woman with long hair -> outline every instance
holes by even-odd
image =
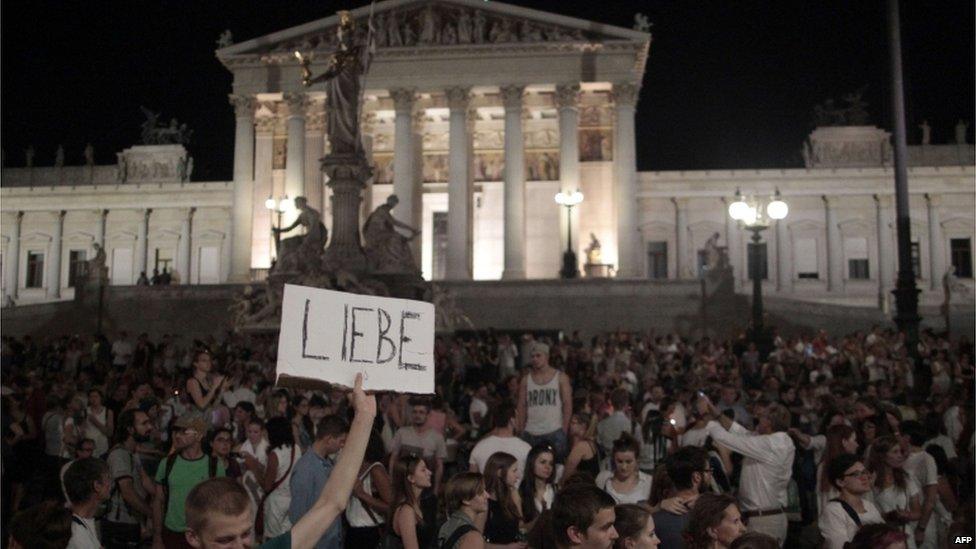
[[[826,441],[821,459],[817,466],[817,507],[819,515],[826,503],[840,494],[828,480],[824,472],[832,460],[843,454],[857,454],[859,446],[857,432],[851,427],[845,424],[836,424],[828,427],[825,435]]]
[[[588,433],[590,422],[590,414],[583,412],[574,412],[571,417],[570,426],[570,450],[563,473],[563,479],[570,477],[577,471],[586,472],[595,478],[600,473],[599,458],[596,442]]]
[[[652,477],[638,469],[638,461],[640,454],[640,444],[628,433],[624,433],[614,442],[611,456],[614,466],[614,471],[602,471],[596,480],[596,485],[611,495],[618,504],[643,502],[649,499],[652,482]]]
[[[345,514],[350,527],[347,531],[345,539],[347,547],[364,548],[376,548],[381,538],[380,532],[394,499],[392,482],[384,464],[387,460],[381,435],[374,429],[371,433],[364,458],[360,468],[358,481],[354,487],[353,494],[349,501]]]
[[[264,535],[269,539],[287,532],[292,526],[288,514],[291,499],[290,478],[294,465],[302,455],[295,442],[291,424],[286,418],[278,417],[269,420],[266,425],[268,440],[267,466],[261,483],[265,494],[262,507]]]
[[[421,492],[432,485],[432,473],[421,456],[411,456],[397,460],[393,469],[393,485],[394,495],[389,522],[392,526],[388,529],[385,544],[386,549],[419,549],[426,546],[421,535],[424,519],[420,503]],[[436,520],[436,517],[428,517],[428,520]]]
[[[615,506],[615,515],[614,528],[619,536],[614,543],[614,549],[655,549],[661,542],[655,532],[655,526],[651,510],[648,506],[641,504],[624,504]]]
[[[487,460],[484,472],[485,483],[489,498],[487,515],[484,531],[484,537],[487,543],[502,546],[519,542],[520,538],[521,500],[518,490],[520,476],[517,459],[508,453],[496,452]]]
[[[906,455],[898,440],[890,436],[877,438],[872,445],[868,467],[875,477],[873,489],[874,501],[887,523],[903,529],[908,534],[908,548],[912,549],[916,546],[914,536],[917,522],[921,515],[920,488],[917,482],[904,468]]]
[[[686,549],[728,549],[733,541],[747,531],[735,498],[726,494],[703,494],[697,500],[689,515],[687,524],[684,531],[685,545]]]
[[[554,450],[550,444],[542,443],[533,447],[527,456],[523,481],[519,488],[522,510],[522,520],[526,525],[526,529],[531,529],[531,525],[543,511],[550,509],[555,498],[554,478],[555,474],[555,457]]]
[[[214,363],[210,352],[206,350],[196,350],[193,355],[192,365],[193,371],[192,376],[187,379],[185,386],[186,393],[189,397],[189,405],[202,414],[208,423],[212,423],[213,417],[212,411],[219,405],[221,394],[224,388],[225,377],[214,372]]]
[[[485,547],[484,539],[477,525],[483,523],[488,509],[488,497],[483,476],[476,472],[461,472],[452,477],[445,486],[445,494],[447,519],[438,532],[437,546],[443,549],[472,549]]]
[[[857,425],[858,433],[858,440],[860,448],[867,452],[874,440],[880,437],[890,435],[890,425],[884,416],[881,414],[867,417],[859,421]]]

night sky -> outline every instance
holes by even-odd
[[[812,107],[829,97],[838,98],[865,85],[872,122],[890,131],[887,43],[883,0],[653,1],[550,2],[513,0],[514,4],[630,28],[636,11],[646,14],[652,23],[652,43],[637,115],[638,170],[800,167],[800,145],[812,128]],[[2,143],[8,167],[24,165],[24,148],[34,144],[36,166],[52,165],[57,144],[64,143],[68,164],[83,164],[82,151],[87,141],[95,146],[97,164],[115,163],[115,152],[139,142],[142,104],[161,113],[163,121],[175,117],[195,130],[191,151],[195,158],[194,180],[228,180],[232,172],[234,118],[227,99],[232,77],[214,58],[215,41],[223,30],[230,29],[238,42],[333,14],[338,9],[358,7],[366,2],[295,1],[45,1],[5,0],[0,11],[2,30]],[[909,143],[920,141],[919,123],[926,118],[932,127],[933,143],[950,142],[957,119],[974,119],[974,3],[970,0],[942,0],[938,2],[902,2],[902,31]]]

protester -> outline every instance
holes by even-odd
[[[385,454],[381,436],[375,430],[371,432],[364,460],[361,465],[357,482],[345,513],[346,519],[350,527],[346,533],[345,540],[348,547],[376,548],[382,538],[382,529],[386,527],[386,517],[393,502],[393,491],[392,480],[385,466]]]
[[[613,498],[603,491],[589,484],[575,484],[562,490],[553,505],[551,513],[551,533],[557,547],[561,549],[575,548],[586,549],[609,549],[619,536],[614,526],[616,518]]]
[[[442,549],[479,549],[485,546],[485,540],[476,524],[483,524],[488,510],[488,497],[483,476],[475,472],[462,472],[451,478],[445,486],[445,498],[447,519],[438,531],[437,544]]]
[[[546,443],[552,446],[557,460],[561,462],[567,454],[569,423],[572,412],[572,389],[569,377],[563,372],[552,367],[549,361],[549,346],[538,342],[531,346],[530,353],[532,366],[528,374],[523,377],[519,387],[519,393],[517,404],[518,429],[522,434],[522,438],[531,445]]]
[[[530,530],[532,524],[542,512],[552,507],[556,495],[555,484],[555,452],[550,445],[543,443],[533,447],[526,458],[526,466],[523,479],[519,489],[522,505],[522,519]]]
[[[614,467],[613,471],[603,471],[596,479],[596,485],[611,495],[618,504],[627,503],[637,503],[647,501],[650,493],[652,481],[651,477],[637,467],[640,448],[638,441],[625,432],[613,443],[611,456]]]
[[[207,423],[199,413],[189,413],[177,418],[174,425],[172,453],[160,463],[155,476],[156,483],[153,498],[153,543],[154,549],[162,548],[187,547],[187,542],[184,534],[187,528],[185,507],[186,496],[194,486],[207,479],[225,475],[225,470],[216,457],[205,455],[202,449],[201,440],[207,429]]]
[[[707,455],[703,449],[692,446],[688,446],[680,449],[669,457],[666,464],[666,477],[671,484],[671,498],[681,506],[676,509],[663,508],[654,513],[653,517],[661,549],[682,549],[684,545],[683,533],[690,517],[688,511],[694,508],[703,489],[710,486],[711,470]]]
[[[501,546],[517,544],[521,539],[520,524],[522,515],[521,508],[521,497],[518,491],[519,484],[521,480],[516,457],[503,452],[497,452],[490,457],[485,468],[484,477],[489,499],[488,504],[487,516],[483,532],[485,540],[488,544]]]
[[[857,457],[851,454],[844,454],[834,459],[826,470],[827,478],[837,489],[840,495],[826,504],[819,519],[819,530],[825,541],[824,549],[843,549],[845,544],[852,540],[858,529],[864,525],[884,522],[877,507],[865,497],[871,493],[870,472]]]
[[[266,426],[268,437],[268,446],[267,463],[262,481],[264,496],[263,506],[259,515],[263,520],[263,525],[258,527],[265,538],[270,539],[278,536],[291,529],[292,523],[289,518],[292,495],[290,480],[295,467],[302,454],[294,438],[292,426],[286,418],[277,417],[270,419]]]
[[[97,549],[101,547],[95,515],[100,505],[109,498],[112,482],[108,466],[105,462],[96,458],[90,457],[74,461],[65,474],[65,486],[72,515],[72,536],[67,549]]]
[[[423,536],[425,516],[421,508],[421,493],[432,486],[432,473],[428,468],[425,461],[419,456],[409,456],[396,462],[393,472],[394,501],[390,518],[391,528],[387,531],[386,548],[419,549],[428,545],[429,541]],[[427,516],[426,521],[434,521],[435,517]]]
[[[108,548],[137,546],[141,539],[141,522],[152,519],[152,507],[149,502],[149,494],[153,492],[151,482],[142,465],[142,460],[137,457],[138,444],[150,441],[153,427],[147,414],[138,410],[125,410],[118,418],[116,437],[116,444],[109,453],[107,461],[114,484],[107,512],[102,519],[101,528],[104,545]]]
[[[746,528],[742,521],[742,515],[739,509],[735,498],[725,494],[705,494],[698,498],[693,508],[689,514],[687,525],[684,532],[686,549],[728,549],[735,540],[746,532]]]
[[[921,515],[920,490],[917,482],[904,468],[905,456],[900,442],[891,436],[877,438],[871,446],[868,467],[874,478],[873,500],[886,522],[902,528],[908,535],[908,548],[912,549],[916,547],[914,533],[918,520]]]
[[[489,416],[492,426],[491,432],[477,443],[471,451],[469,459],[471,471],[484,473],[486,464],[489,458],[496,453],[503,452],[514,456],[517,460],[520,477],[524,475],[526,459],[532,447],[514,434],[515,424],[515,407],[508,399],[498,404]]]
[[[637,504],[624,504],[615,506],[615,516],[614,527],[619,537],[614,543],[614,549],[653,549],[659,546],[661,542],[656,533],[656,526],[650,508],[645,505]]]
[[[349,429],[348,423],[340,417],[332,415],[323,418],[319,423],[316,430],[316,439],[305,454],[295,463],[289,481],[291,499],[288,508],[288,517],[292,524],[296,524],[317,502],[319,494],[331,477],[336,463],[332,456],[341,450],[345,445]],[[341,547],[343,543],[343,526],[341,521],[336,521],[315,545],[319,549]],[[269,432],[268,470],[272,470],[271,463],[273,454]],[[287,423],[287,419],[280,417],[269,420],[269,424],[274,421]],[[280,459],[279,463],[289,463],[287,455]],[[269,485],[266,481],[262,483],[266,494]],[[276,479],[280,477],[283,471],[277,473]],[[291,431],[289,426],[288,431],[290,436]],[[264,478],[268,478],[267,472]]]
[[[917,481],[922,492],[922,507],[913,535],[916,545],[925,549],[935,549],[938,539],[938,528],[935,513],[935,506],[938,499],[938,476],[937,467],[934,459],[931,455],[924,451],[923,446],[928,438],[928,434],[922,425],[916,421],[905,421],[901,427],[903,433],[902,444],[908,450],[904,465],[905,470]]]

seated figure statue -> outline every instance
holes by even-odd
[[[327,240],[328,233],[322,221],[318,211],[310,207],[305,197],[299,196],[294,199],[295,206],[300,212],[299,216],[291,226],[272,229],[277,234],[289,231],[299,226],[305,227],[305,234],[284,239],[280,243],[276,268],[285,271],[306,271],[320,265],[320,258]]]
[[[391,211],[399,202],[397,195],[391,195],[384,204],[378,207],[369,215],[363,227],[363,235],[365,243],[365,251],[370,268],[376,272],[416,273],[418,269],[415,263],[408,243],[420,233],[420,231],[394,218]],[[398,227],[412,232],[408,238],[396,230]]]

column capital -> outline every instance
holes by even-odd
[[[229,101],[235,110],[235,116],[238,118],[253,118],[257,102],[253,96],[247,95],[243,95],[229,94]]]
[[[821,198],[823,202],[826,209],[837,206],[842,198],[833,196],[822,195]]]
[[[374,133],[377,117],[375,112],[363,112],[361,119],[361,126],[363,134],[367,135],[371,135]]]
[[[188,220],[192,219],[192,218],[195,213],[197,209],[196,207],[190,207],[188,208],[181,208],[180,211],[181,216],[184,220]]]
[[[56,218],[59,222],[63,220],[66,215],[66,210],[60,210],[56,212],[52,212],[55,216]]]
[[[619,82],[613,84],[612,94],[613,100],[617,106],[633,106],[636,104],[638,96],[638,87],[634,83],[628,82]]]
[[[143,208],[145,209],[141,209],[141,211],[143,215],[145,220],[148,221],[148,220],[151,215],[153,211],[152,208]]]
[[[311,102],[307,94],[300,92],[289,92],[282,95],[288,109],[288,118],[304,118],[306,109],[311,103]]]
[[[321,133],[325,131],[325,114],[324,110],[308,110],[306,113],[305,127],[306,133]]]
[[[500,86],[500,94],[502,98],[503,104],[506,110],[513,109],[521,109],[522,107],[525,86],[513,85]]]
[[[677,210],[683,211],[687,210],[689,202],[689,198],[684,198],[672,197],[670,200],[674,205]]]
[[[557,85],[555,90],[554,99],[557,108],[560,109],[570,108],[574,109],[578,107],[580,96],[580,86],[577,82],[576,84],[565,84]]]
[[[266,116],[264,117],[260,117],[255,119],[256,131],[259,133],[272,134],[276,126],[277,121],[275,116]]]
[[[412,123],[412,131],[415,133],[423,133],[427,119],[426,113],[423,108],[413,112],[411,121]]]
[[[928,207],[935,207],[939,206],[943,204],[943,197],[940,195],[934,195],[927,193],[924,196],[926,200]]]
[[[467,108],[470,102],[470,87],[455,86],[446,89],[445,92],[450,110],[452,111],[459,110],[466,111]]]
[[[877,195],[876,193],[873,197],[878,207],[886,208],[890,208],[894,203],[894,197],[891,195]]]
[[[394,109],[397,114],[407,114],[411,113],[416,100],[416,90],[413,88],[394,88],[389,90],[389,93],[394,103]]]

